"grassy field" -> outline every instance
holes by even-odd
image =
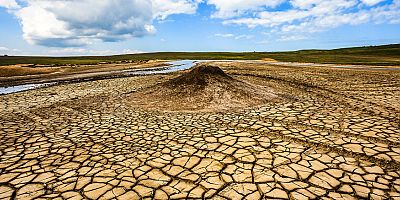
[[[321,63],[344,64],[385,65],[400,65],[400,44],[394,44],[390,45],[348,48],[328,50],[307,50],[283,52],[245,52],[241,53],[219,52],[165,52],[123,55],[105,56],[64,57],[37,57],[15,56],[0,56],[0,66],[6,65],[21,64],[55,65],[76,64],[97,64],[101,62],[133,61],[140,60],[167,59],[182,59],[205,60],[251,60],[269,58],[285,62],[306,62]]]

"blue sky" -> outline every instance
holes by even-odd
[[[400,43],[400,0],[104,0],[100,1],[94,0],[0,0],[0,54],[22,55],[101,55],[146,52],[171,51],[277,51],[315,48],[319,49]]]

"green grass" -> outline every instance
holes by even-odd
[[[163,59],[168,60],[181,59],[204,60],[253,60],[267,58],[271,58],[279,61],[288,62],[306,62],[321,63],[344,64],[385,65],[400,65],[400,44],[393,44],[391,45],[373,46],[348,48],[329,50],[308,50],[281,52],[247,52],[241,53],[219,52],[161,52],[155,53],[133,54],[124,55],[104,56],[65,57],[39,57],[17,56],[0,57],[0,66],[4,65],[21,64],[59,65],[72,64],[97,64],[101,62],[112,62],[128,60],[142,60]]]

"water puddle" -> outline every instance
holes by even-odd
[[[53,85],[56,83],[40,83],[38,84],[29,84],[21,85],[6,87],[0,87],[0,95],[11,94],[13,93],[25,91],[34,89],[41,88]]]

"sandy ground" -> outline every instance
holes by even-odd
[[[268,64],[239,62],[235,63],[214,63],[233,78],[262,87],[268,87],[284,99],[279,101],[233,111],[215,112],[170,112],[150,111],[133,106],[127,97],[135,92],[175,78],[185,72],[166,75],[110,79],[62,85],[19,93],[0,97],[0,199],[29,199],[36,198],[59,199],[210,199],[396,199],[400,198],[400,71],[390,71],[309,67],[273,66]]]

